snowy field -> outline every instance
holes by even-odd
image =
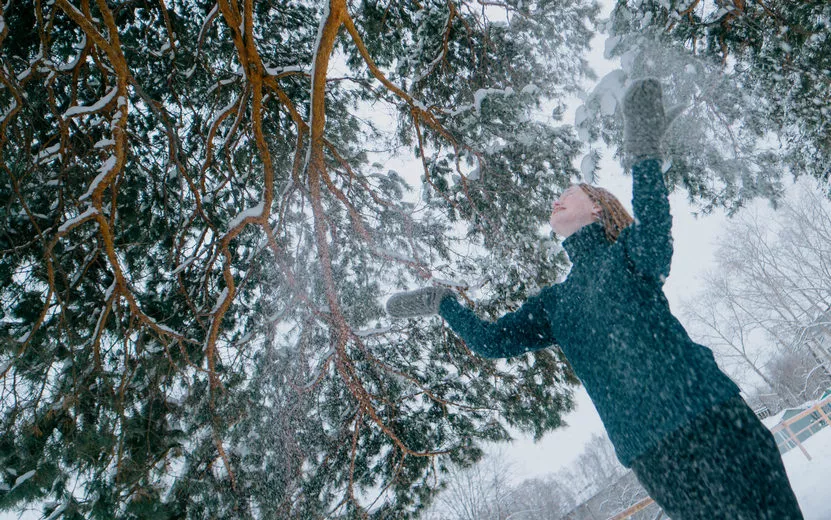
[[[812,460],[808,461],[799,448],[791,450],[783,455],[783,460],[790,480],[806,520],[831,520],[831,462],[831,427],[826,427],[803,443]]]

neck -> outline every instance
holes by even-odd
[[[573,264],[584,257],[589,256],[602,250],[608,247],[610,244],[605,234],[605,230],[603,226],[600,222],[594,222],[583,227],[564,240],[563,246]]]

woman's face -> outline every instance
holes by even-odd
[[[597,220],[600,210],[591,200],[587,194],[576,184],[567,188],[553,204],[549,222],[554,232],[561,237],[566,238],[585,226]]]

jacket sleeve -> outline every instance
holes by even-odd
[[[673,248],[671,232],[672,221],[667,188],[664,181],[660,160],[648,159],[635,164],[632,169],[633,183],[633,200],[634,222],[627,231],[628,236],[625,241],[627,253],[636,271],[645,276],[655,278],[662,283],[669,274]]]
[[[549,320],[544,308],[541,293],[530,298],[517,310],[502,317],[495,322],[483,321],[475,315],[473,311],[463,306],[452,296],[446,297],[441,301],[439,313],[456,333],[460,336],[471,350],[482,357],[491,358],[504,358],[516,356],[529,351],[542,349],[553,345],[556,341],[553,337]]]

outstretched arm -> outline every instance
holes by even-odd
[[[542,302],[542,293],[530,298],[516,311],[505,315],[495,322],[490,322],[480,319],[469,309],[463,306],[452,296],[443,298],[439,308],[439,313],[456,333],[462,338],[470,349],[480,356],[490,358],[506,358],[552,346],[556,341],[552,334],[550,324]]]

